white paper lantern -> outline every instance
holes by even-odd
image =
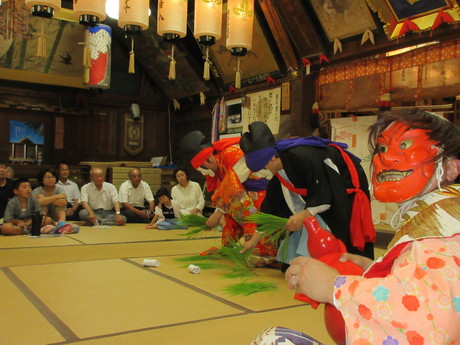
[[[144,30],[149,27],[149,0],[120,0],[118,25],[126,31],[129,32],[135,32]]]
[[[57,11],[61,9],[61,0],[25,0],[25,4],[27,7],[32,9],[32,14],[38,16],[50,18],[54,15],[54,11]]]
[[[187,28],[187,10],[188,0],[158,0],[158,15],[157,20],[158,24],[157,29],[157,33],[165,39],[168,40],[172,40],[178,37],[182,38],[186,36]]]
[[[194,37],[200,40],[200,43],[207,45],[211,45],[215,43],[215,41],[221,38],[222,15],[222,6],[223,0],[195,0],[194,30]]]
[[[254,0],[228,0],[227,17],[227,30],[226,47],[231,50],[233,55],[245,55],[247,51],[252,48],[253,27],[254,17]]]
[[[106,0],[73,0],[73,11],[75,16],[79,18],[80,23],[86,25],[94,25],[106,19]]]

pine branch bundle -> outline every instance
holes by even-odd
[[[207,218],[203,216],[201,216],[189,214],[178,220],[183,224],[186,225],[190,228],[185,234],[181,234],[181,236],[186,236],[187,238],[188,239],[196,237],[201,232],[206,230],[210,230],[210,229],[206,224]]]
[[[254,250],[252,249],[240,254],[240,251],[244,248],[241,243],[240,243],[230,238],[228,240],[228,245],[221,248],[217,251],[217,255],[230,261],[235,265],[231,266],[227,266],[230,272],[224,275],[224,278],[248,277],[256,275],[251,271],[255,266],[257,259],[254,255]]]
[[[271,244],[275,244],[279,242],[282,238],[286,237],[290,233],[285,228],[288,219],[265,213],[259,212],[261,213],[253,214],[245,218],[245,223],[256,223],[258,232],[262,233],[263,238],[267,238],[267,242]]]
[[[270,282],[245,282],[226,286],[223,291],[229,294],[233,296],[240,295],[247,296],[251,294],[261,292],[270,291],[274,290],[278,288],[277,284]]]
[[[280,257],[283,259],[287,257],[287,253],[289,240],[289,236],[290,232],[285,228],[288,219],[265,213],[259,212],[261,213],[253,214],[245,218],[245,223],[256,223],[258,232],[262,233],[262,237],[266,239],[266,243],[274,245],[278,244],[284,238],[285,240],[282,245],[279,249]]]

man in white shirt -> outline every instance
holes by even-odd
[[[79,213],[82,208],[80,202],[80,192],[77,184],[69,179],[69,168],[68,164],[64,162],[60,162],[56,167],[56,172],[58,176],[58,180],[55,185],[60,186],[64,191],[67,197],[67,202],[66,219],[76,221],[80,220],[79,217]]]
[[[125,216],[130,223],[149,223],[154,211],[154,198],[150,186],[144,181],[142,181],[142,174],[139,168],[134,168],[129,171],[128,177],[130,179],[122,183],[119,189],[119,196],[122,208],[121,214]],[[146,200],[150,206],[147,209],[145,206]]]
[[[114,185],[105,181],[104,171],[100,168],[92,168],[90,174],[92,182],[84,185],[81,190],[81,200],[83,209],[80,211],[79,215],[81,220],[86,222],[86,225],[96,225],[102,223],[106,225],[124,225],[126,222],[126,216],[121,215],[117,189]]]

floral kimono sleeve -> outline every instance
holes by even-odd
[[[424,239],[410,243],[394,261],[390,274],[381,278],[366,278],[358,276],[338,276],[335,281],[334,304],[341,312],[346,324],[348,344],[353,345],[381,344],[386,345],[408,344],[412,345],[433,344],[458,344],[460,340],[460,235],[448,238]]]

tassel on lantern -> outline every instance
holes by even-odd
[[[175,99],[173,99],[173,103],[174,111],[176,111],[180,110],[180,103]]]
[[[133,74],[135,73],[135,61],[134,44],[134,37],[131,38],[132,41],[130,54],[129,61],[129,66],[128,73]]]
[[[175,80],[176,78],[176,62],[174,58],[174,45],[172,45],[172,49],[170,59],[171,59],[170,64],[169,73],[169,77],[168,75],[169,80]]]
[[[204,93],[202,92],[200,92],[200,104],[201,106],[205,105],[206,99],[206,97]]]
[[[238,57],[237,60],[237,67],[235,81],[235,88],[237,89],[241,88],[241,80],[240,63],[240,57]]]
[[[205,59],[203,75],[203,79],[206,80],[210,80],[210,69],[209,52],[209,47],[206,47],[206,51],[204,59]]]

